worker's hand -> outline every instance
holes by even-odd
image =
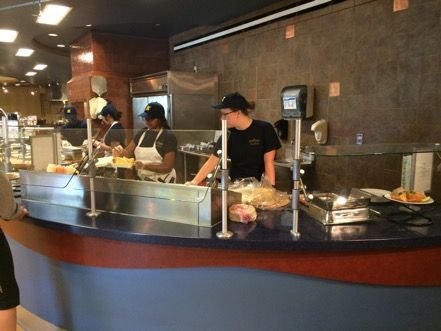
[[[134,168],[138,170],[145,169],[145,164],[141,161],[135,161],[134,164]]]
[[[193,180],[189,181],[188,181],[184,184],[187,185],[191,185],[198,186],[198,183]]]
[[[20,205],[17,215],[18,216],[14,219],[19,220],[23,219],[27,214],[28,216],[28,211],[25,207],[21,206]]]
[[[118,157],[122,156],[124,152],[124,148],[120,145],[116,146],[116,147],[112,149],[112,156],[114,157]]]

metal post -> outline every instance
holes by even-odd
[[[226,119],[222,118],[222,147],[221,162],[222,166],[221,171],[221,179],[222,201],[222,230],[216,233],[217,237],[221,239],[228,239],[233,236],[233,232],[229,231],[227,227],[228,223],[228,202],[227,198],[228,186],[228,179],[227,156],[227,126]]]
[[[91,211],[87,213],[87,216],[91,217],[95,217],[99,214],[96,210],[95,195],[95,189],[94,182],[95,172],[94,165],[93,148],[92,125],[92,121],[89,117],[87,120],[87,128],[88,148],[88,152],[89,160],[88,158],[89,166],[88,170],[89,174],[90,192],[91,207]]]
[[[0,110],[3,114],[2,121],[3,141],[4,145],[3,152],[3,167],[5,172],[10,172],[12,168],[11,164],[10,163],[10,152],[8,134],[9,134],[8,123],[8,118],[7,114],[4,110],[0,108]]]
[[[300,151],[301,129],[301,119],[295,119],[295,131],[296,129],[295,138],[294,151],[293,164],[293,183],[292,198],[293,220],[293,227],[290,233],[297,239],[300,235],[298,227],[299,209],[300,184]]]

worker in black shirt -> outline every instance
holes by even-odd
[[[78,119],[77,110],[72,104],[67,104],[63,110],[65,119],[69,122],[61,128],[61,133],[64,139],[68,141],[71,145],[76,146],[81,146],[87,137],[87,124],[85,120]]]
[[[124,129],[122,125],[119,121],[121,117],[120,113],[110,102],[96,115],[101,119],[103,124],[109,127],[101,140],[94,141],[94,146],[100,148],[105,151],[105,156],[111,156],[113,147],[120,146],[124,147],[126,146],[125,142],[126,138]]]
[[[162,105],[157,102],[152,102],[147,105],[143,113],[137,115],[144,118],[146,124],[146,128],[138,132],[133,139],[125,149],[119,146],[113,149],[114,156],[132,157],[134,156],[136,160],[134,166],[137,171],[138,178],[142,180],[170,183],[175,183],[176,179],[176,172],[174,167],[177,151],[177,140],[174,134],[171,132],[165,116],[165,111]]]
[[[226,119],[229,130],[228,147],[227,145],[228,156],[231,160],[231,167],[229,173],[232,180],[249,177],[254,177],[260,181],[263,173],[268,181],[275,186],[275,171],[274,162],[276,151],[281,145],[274,129],[270,123],[263,121],[251,119],[248,114],[248,109],[254,109],[255,105],[254,102],[249,102],[242,96],[238,92],[225,95],[220,103],[212,107],[220,110],[222,117]],[[212,172],[219,162],[219,156],[217,151],[221,149],[221,138],[219,138],[214,149],[213,153],[199,171],[190,184],[197,185],[204,180],[209,173]]]

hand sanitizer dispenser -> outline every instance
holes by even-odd
[[[313,87],[305,85],[297,85],[295,86],[290,86],[283,88],[281,93],[282,111],[282,117],[287,120],[298,119],[303,119],[312,117],[313,113],[313,103],[314,91]]]

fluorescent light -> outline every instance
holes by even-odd
[[[41,24],[58,25],[63,19],[70,11],[73,8],[66,6],[50,4],[47,4],[39,14],[36,22]]]
[[[66,46],[62,44],[57,44],[57,47],[62,48],[64,48]]]
[[[24,57],[28,57],[35,51],[32,49],[24,48],[20,48],[15,55],[18,56]]]
[[[4,29],[0,29],[0,42],[14,42],[18,34],[19,33],[15,30]]]
[[[287,9],[252,21],[221,31],[187,42],[182,43],[177,45],[173,47],[173,50],[176,51],[180,50],[200,44],[229,35],[269,22],[287,16],[291,15],[297,12],[302,11],[314,7],[319,6],[332,1],[333,0],[315,0],[310,2]]]
[[[37,74],[36,72],[30,71],[25,74],[27,76],[33,76]]]
[[[57,37],[59,35],[55,33],[49,33],[48,36],[55,37]]]
[[[36,70],[43,70],[48,66],[45,64],[38,64],[36,65],[35,65],[33,69]]]

